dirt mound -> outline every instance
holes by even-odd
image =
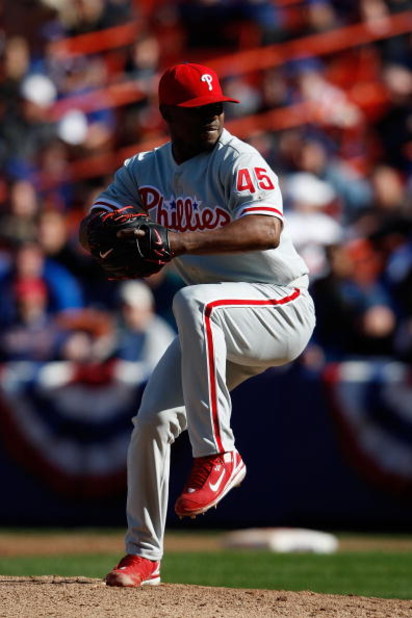
[[[155,587],[148,586],[137,589],[120,589],[106,587],[102,580],[85,578],[41,577],[2,577],[0,579],[0,618],[35,618],[39,617],[58,618],[110,618],[120,616],[124,618],[279,618],[312,618],[320,616],[327,618],[352,618],[356,616],[366,616],[373,618],[412,618],[412,602],[408,601],[333,595],[325,595],[308,592],[297,592],[217,588],[171,584],[165,584]]]
[[[148,586],[138,589],[119,589],[106,587],[102,580],[82,577],[72,578],[56,576],[16,577],[0,575],[0,618],[123,618],[310,618],[351,618],[355,616],[373,618],[412,618],[412,601],[318,594],[307,591],[301,592],[220,588],[175,584],[165,584],[155,587]],[[6,532],[0,533],[0,555],[7,556],[82,553],[119,552],[120,557],[124,535],[72,531],[68,534],[56,533],[13,534]],[[219,535],[190,535],[168,534],[166,540],[166,551],[215,551],[221,547]],[[346,539],[344,548],[354,551],[376,548],[369,539]],[[389,540],[386,549],[411,550],[410,542]]]

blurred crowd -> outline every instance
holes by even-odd
[[[225,67],[224,89],[243,104],[227,109],[226,122],[244,122],[241,137],[258,148],[279,175],[291,234],[311,270],[311,288],[317,308],[318,324],[305,358],[310,365],[349,358],[388,357],[412,363],[412,28],[390,35],[392,18],[412,10],[411,0],[242,0],[71,0],[6,0],[1,4],[0,58],[0,361],[68,360],[83,363],[102,363],[117,359],[140,364],[143,374],[148,373],[176,331],[170,301],[182,283],[170,268],[143,282],[108,282],[77,241],[77,226],[98,191],[107,184],[123,153],[144,150],[151,141],[166,139],[165,128],[157,108],[156,87],[159,73],[172,62],[187,60],[206,64],[228,54],[277,46],[290,52],[293,41],[307,38],[306,54],[287,55],[269,67],[240,74]],[[365,44],[350,43],[334,53],[311,54],[311,38],[357,24],[363,24],[372,41]],[[260,124],[249,121],[274,111],[281,114],[310,103],[310,112],[293,122]],[[125,34],[125,43],[115,42],[115,31]],[[106,45],[96,45],[110,27]]]

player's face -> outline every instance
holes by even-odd
[[[220,137],[223,130],[224,118],[223,103],[215,103],[209,105],[191,108],[175,107],[169,107],[166,112],[165,118],[168,123],[173,145],[173,151],[177,159],[183,161],[192,157],[202,152],[212,149]]]

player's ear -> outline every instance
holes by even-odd
[[[171,118],[171,110],[170,106],[166,105],[160,105],[159,108],[161,114],[163,118],[166,122],[169,122]]]

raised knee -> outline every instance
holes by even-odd
[[[187,319],[191,316],[195,318],[202,315],[204,306],[207,301],[205,295],[204,286],[200,285],[196,285],[192,286],[188,286],[181,289],[175,294],[173,301],[173,310],[176,320]]]
[[[187,288],[183,288],[178,291],[175,295],[173,299],[172,310],[177,320],[179,316],[186,314],[190,309],[190,305],[191,305],[188,293],[187,292]]]

